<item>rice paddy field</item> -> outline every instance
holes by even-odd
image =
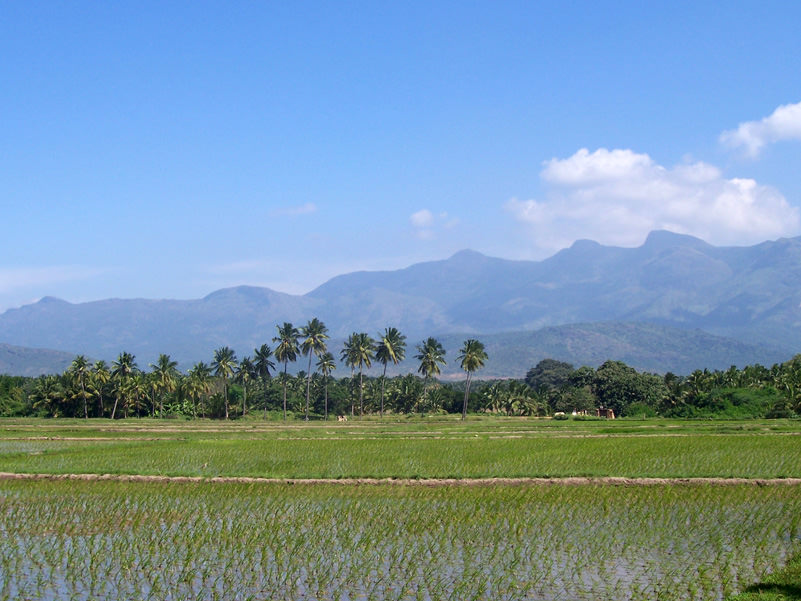
[[[545,599],[722,599],[772,577],[801,549],[801,423],[789,421],[741,422],[553,422],[544,420],[488,419],[471,421],[417,421],[285,424],[255,421],[233,423],[149,421],[107,422],[6,420],[0,426],[0,547],[1,599]]]

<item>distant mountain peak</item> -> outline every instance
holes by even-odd
[[[466,260],[470,260],[483,259],[487,258],[487,256],[477,251],[470,249],[464,249],[457,252],[448,259],[452,261],[455,260],[459,261]]]
[[[603,245],[595,241],[588,239],[577,239],[569,248],[576,250],[595,249]]]
[[[681,246],[689,246],[695,248],[701,248],[710,246],[706,242],[696,237],[690,235],[677,233],[667,230],[654,230],[649,233],[643,245],[644,248],[661,250]]]
[[[42,305],[64,305],[71,304],[66,301],[62,299],[52,296],[44,296],[36,303]]]
[[[210,301],[237,298],[249,299],[257,301],[267,299],[279,295],[285,295],[268,288],[249,285],[242,285],[238,286],[225,288],[215,291],[203,297],[202,301]]]

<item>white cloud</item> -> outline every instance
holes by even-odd
[[[413,226],[417,228],[428,228],[433,226],[434,222],[434,217],[431,211],[427,209],[423,209],[414,213],[410,217],[410,221]]]
[[[568,159],[560,160],[555,158],[545,162],[545,167],[541,174],[546,181],[559,185],[572,185],[576,184],[585,185],[592,182],[602,182],[629,176],[633,173],[637,173],[650,166],[651,162],[649,156],[634,153],[629,150],[611,150],[601,149],[591,154],[587,149],[581,149]]]
[[[755,158],[767,144],[790,139],[801,140],[801,103],[778,106],[771,115],[760,120],[741,123],[737,129],[723,132],[720,137],[722,143],[733,148],[743,148],[748,156]]]
[[[452,230],[458,226],[461,221],[455,217],[450,217],[448,213],[443,211],[436,214],[427,209],[422,209],[410,215],[409,220],[414,229],[414,236],[423,240],[432,240],[436,238],[438,234],[448,230]]]
[[[298,216],[311,214],[317,212],[317,206],[313,203],[309,202],[302,205],[290,207],[286,207],[274,209],[270,214],[275,217],[286,216]]]
[[[667,168],[655,163],[648,155],[626,150],[599,149],[591,153],[585,148],[568,158],[546,161],[541,176],[548,186],[545,200],[509,200],[504,208],[530,229],[533,244],[542,256],[567,246],[578,238],[588,238],[607,244],[634,246],[641,244],[648,232],[658,228],[694,235],[714,244],[751,244],[770,238],[797,234],[801,226],[799,214],[775,188],[762,185],[751,179],[725,179],[717,168],[701,161]]]
[[[421,209],[410,216],[409,220],[414,229],[414,235],[421,240],[433,240],[435,237],[435,229],[442,220],[442,215],[436,216],[428,209]]]

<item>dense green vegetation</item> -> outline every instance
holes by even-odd
[[[439,341],[430,337],[417,347],[418,373],[387,377],[385,368],[405,357],[405,338],[392,327],[375,340],[363,332],[350,335],[339,355],[351,376],[335,378],[336,360],[326,346],[324,325],[314,319],[310,324],[322,331],[304,330],[320,340],[311,344],[291,323],[280,326],[275,351],[265,344],[240,361],[228,346],[216,350],[210,365],[200,361],[186,374],[179,373],[174,362],[164,353],[147,369],[140,369],[133,354],[122,352],[110,366],[101,360],[91,365],[80,355],[64,373],[35,378],[0,376],[0,416],[95,417],[161,416],[231,418],[281,411],[284,418],[302,414],[306,419],[326,419],[332,415],[408,414],[487,413],[501,415],[546,416],[561,412],[594,415],[598,407],[611,408],[618,417],[749,418],[793,418],[801,414],[801,355],[769,368],[755,365],[721,371],[697,370],[684,377],[669,373],[662,376],[638,371],[620,361],[607,361],[594,370],[546,358],[528,371],[524,380],[474,380],[469,387],[464,380],[447,382],[435,379],[447,358]],[[478,340],[468,340],[456,360],[461,366],[466,379],[475,375],[486,360],[485,348]],[[385,366],[381,377],[368,377],[363,371],[375,361]],[[308,370],[292,375],[286,367],[301,357]],[[398,338],[388,341],[387,333]]]

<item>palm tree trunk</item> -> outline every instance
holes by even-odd
[[[287,400],[286,396],[287,374],[287,363],[285,360],[285,368],[283,380],[283,418],[285,422],[287,419]]]
[[[85,385],[82,381],[82,394],[84,403],[84,407],[85,419],[88,419],[88,413],[87,400],[85,388]]]
[[[464,399],[462,417],[462,421],[466,421],[466,414],[471,380],[471,372],[467,371],[467,376],[466,387]]]
[[[324,420],[327,421],[328,411],[328,379],[326,376],[325,389],[325,405],[324,416]]]
[[[264,413],[263,417],[266,421],[267,417],[267,388],[265,382],[265,380],[262,376],[261,381],[262,379],[262,384],[264,395]]]
[[[359,389],[360,396],[359,394],[360,402],[360,419],[364,418],[363,417],[363,382],[362,371],[360,367],[359,377],[360,376],[359,382],[360,390]]]
[[[224,385],[224,395],[225,415],[225,419],[228,420],[229,418],[229,405],[228,400],[227,381],[225,377],[223,377]]]
[[[307,381],[306,399],[305,414],[305,421],[309,421],[309,405],[310,391],[311,371],[311,367],[312,353],[310,349],[309,354],[309,359]]]
[[[384,363],[384,368],[382,378],[381,398],[380,413],[380,418],[383,419],[384,407],[385,381],[387,367],[387,363]]]
[[[352,389],[354,381],[354,370],[352,366],[351,375],[351,387],[350,385],[351,391],[351,418],[353,418],[355,413],[354,405],[355,403],[355,397],[354,392]]]
[[[243,401],[242,416],[244,417],[246,413],[247,403],[247,388],[246,384],[243,383]]]
[[[427,395],[429,379],[427,374],[424,379],[424,388],[422,397],[418,397],[417,401],[413,409],[414,413],[417,413],[417,410],[420,404],[420,400],[427,399]]]
[[[115,401],[112,412],[111,417],[112,421],[113,420],[115,419],[115,415],[119,400],[119,391],[115,396]]]

